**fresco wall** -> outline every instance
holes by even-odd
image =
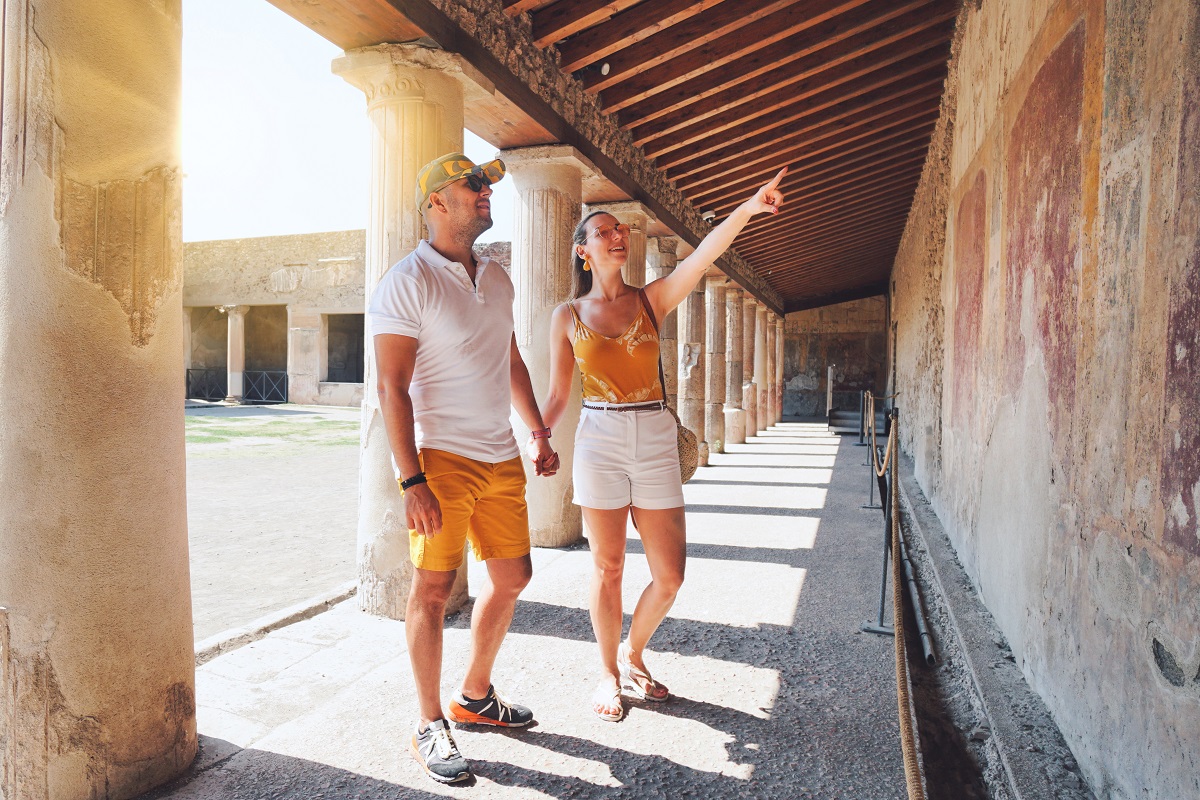
[[[904,398],[903,445],[962,560],[1032,685],[1047,702],[1099,798],[1200,797],[1200,526],[1200,4],[1192,0],[1016,0],[967,3],[959,24],[942,116],[893,273],[892,307],[896,328],[897,387]]]

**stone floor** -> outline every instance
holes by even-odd
[[[534,580],[523,595],[493,678],[502,692],[536,710],[537,726],[516,733],[461,729],[455,736],[478,776],[475,785],[448,789],[422,775],[404,749],[416,715],[402,624],[357,612],[353,600],[208,662],[197,671],[197,700],[202,752],[188,777],[147,797],[216,800],[240,798],[377,798],[470,795],[489,798],[698,797],[887,799],[906,797],[898,737],[891,639],[859,633],[859,625],[876,612],[882,531],[880,511],[863,509],[869,483],[861,449],[814,424],[785,423],[719,456],[687,485],[689,544],[688,578],[671,615],[652,642],[649,665],[676,696],[666,704],[633,703],[621,724],[600,722],[588,710],[595,668],[586,604],[590,559],[585,545],[561,550],[536,550]],[[452,692],[467,654],[469,616],[464,611],[448,621],[443,692]],[[639,540],[631,534],[626,573],[626,601],[629,608],[649,576]],[[483,577],[475,566],[472,586]]]

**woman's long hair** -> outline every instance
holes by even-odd
[[[591,289],[593,284],[592,271],[584,271],[584,259],[577,254],[572,247],[572,298],[577,299],[587,294]],[[584,245],[587,240],[587,229],[586,224],[593,216],[611,213],[601,210],[593,210],[584,216],[575,229],[573,236],[573,242],[577,245]]]

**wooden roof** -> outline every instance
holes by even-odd
[[[718,221],[784,164],[791,167],[782,187],[788,197],[783,214],[751,223],[734,244],[735,249],[780,296],[787,311],[884,293],[936,120],[959,0],[500,0],[507,16],[528,15],[537,47],[557,49],[562,69],[572,73],[669,179],[699,212],[714,211]],[[438,15],[428,11],[429,0],[269,0],[343,48],[429,36],[473,61],[470,47],[456,48]],[[534,116],[515,120],[507,108],[505,127],[482,120],[470,128],[501,148],[562,139]],[[489,75],[502,93],[512,77]]]

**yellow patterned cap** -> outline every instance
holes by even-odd
[[[503,178],[506,172],[504,163],[499,158],[482,165],[477,165],[462,153],[450,153],[432,160],[419,171],[416,183],[416,197],[419,211],[423,215],[428,205],[428,198],[433,193],[453,182],[473,174],[489,185],[497,182]]]

